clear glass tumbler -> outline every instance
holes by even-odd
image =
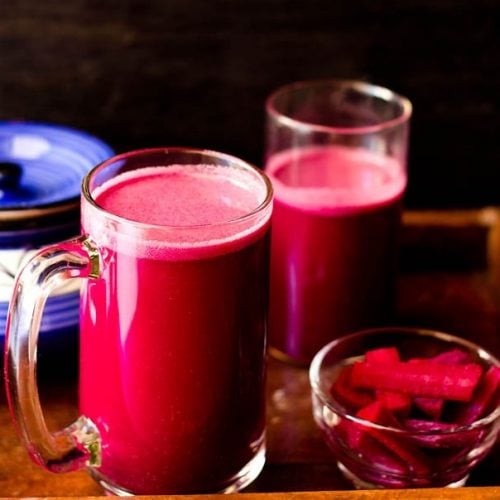
[[[402,201],[407,182],[407,155],[409,123],[412,110],[409,100],[385,88],[357,81],[320,80],[295,83],[277,90],[267,100],[267,127],[266,170],[273,183],[275,194],[271,251],[270,341],[273,352],[284,358],[306,364],[321,346],[340,335],[363,328],[382,324],[390,317],[394,292],[398,231]]]

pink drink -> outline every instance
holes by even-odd
[[[145,494],[216,491],[224,489],[259,452],[264,453],[264,361],[269,211],[258,219],[241,217],[255,210],[265,197],[264,188],[248,175],[226,167],[188,165],[146,168],[122,174],[104,184],[93,196],[106,211],[137,222],[175,227],[145,228],[141,236],[125,224],[116,229],[83,210],[84,231],[96,236],[104,261],[101,278],[87,283],[83,295],[81,326],[81,365],[80,404],[82,413],[92,419],[99,429],[103,444],[102,466],[93,473],[109,485],[117,484],[122,489]],[[240,222],[226,223],[239,218]]]
[[[308,362],[321,347],[336,337],[361,328],[378,324],[388,317],[393,297],[397,232],[400,218],[401,200],[406,184],[404,169],[396,160],[361,149],[338,146],[325,146],[286,151],[273,155],[268,161],[266,169],[273,182],[275,193],[271,261],[270,338],[273,347],[283,354],[300,362]]]

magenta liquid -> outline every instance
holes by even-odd
[[[274,185],[275,195],[272,238],[271,263],[270,320],[269,329],[271,346],[280,353],[301,363],[307,363],[321,347],[338,336],[366,327],[377,325],[387,319],[392,304],[397,245],[397,233],[406,178],[403,167],[393,159],[360,149],[337,146],[324,146],[278,153],[268,160],[266,170]]]
[[[146,228],[136,231],[125,225],[117,229],[83,213],[84,228],[97,240],[104,261],[100,278],[89,282],[84,289],[81,324],[81,369],[80,398],[81,412],[92,419],[101,433],[103,445],[102,467],[96,469],[98,478],[132,492],[150,494],[223,490],[264,445],[264,361],[267,290],[268,227],[270,214],[238,223],[216,225],[242,216],[256,208],[265,197],[264,188],[244,177],[235,179],[234,169],[205,166],[150,167],[121,175],[104,185],[96,197],[96,202],[110,212],[135,221],[160,225],[183,226],[166,231]]]

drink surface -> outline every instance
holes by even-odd
[[[401,196],[406,184],[406,176],[399,162],[387,156],[376,154],[364,149],[339,146],[327,146],[323,147],[312,147],[278,153],[269,159],[265,170],[272,179],[276,194],[279,201],[312,213],[327,215],[337,215],[372,209],[378,206],[386,204]]]
[[[362,149],[337,146],[324,146],[281,152],[269,158],[266,169],[273,183],[275,194],[273,222],[271,266],[270,333],[271,345],[281,353],[303,363],[308,362],[319,348],[336,337],[354,330],[382,322],[390,311],[394,282],[397,232],[400,216],[401,200],[406,184],[406,176],[403,168],[396,160]]]
[[[268,219],[240,219],[262,203],[264,189],[252,180],[227,169],[189,167],[145,168],[137,174],[119,176],[98,191],[95,197],[100,206],[124,218],[148,225],[136,233],[128,230],[128,222],[115,227],[105,223],[106,213],[99,218],[84,216],[84,227],[98,240],[103,260],[101,277],[85,285],[82,302],[80,410],[95,422],[101,432],[103,443],[103,464],[96,472],[107,482],[114,483],[129,491],[147,494],[209,492],[226,488],[263,445],[264,420],[264,354],[267,295]],[[219,224],[239,217],[240,223]]]
[[[175,165],[166,167],[149,167],[122,174],[105,184],[104,189],[97,190],[95,197],[99,205],[112,213],[137,222],[154,225],[173,226],[190,226],[219,224],[239,218],[257,208],[262,193],[250,176],[243,173],[228,175],[227,168],[208,165]]]
[[[235,168],[211,165],[173,165],[166,167],[148,167],[120,174],[95,190],[93,197],[98,205],[109,213],[120,218],[120,227],[115,231],[85,205],[83,209],[84,225],[89,233],[109,246],[119,247],[123,251],[132,252],[150,257],[175,259],[196,258],[233,250],[245,244],[257,235],[268,222],[271,210],[262,210],[262,214],[250,215],[259,210],[266,197],[266,186],[256,174]]]

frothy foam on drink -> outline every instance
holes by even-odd
[[[123,173],[106,182],[92,193],[94,200],[108,215],[84,203],[83,217],[84,227],[91,235],[108,240],[104,245],[111,246],[129,247],[127,251],[151,256],[173,258],[189,250],[198,254],[210,253],[210,247],[237,244],[250,237],[269,221],[270,209],[251,215],[257,211],[268,195],[266,185],[256,173],[242,169],[212,165],[173,165],[169,166],[148,167]]]
[[[288,204],[304,210],[326,213],[346,213],[369,209],[392,201],[401,195],[406,185],[406,175],[400,162],[393,158],[364,149],[339,146],[325,146],[283,151],[272,156],[268,161],[266,169],[273,182],[277,199]]]

